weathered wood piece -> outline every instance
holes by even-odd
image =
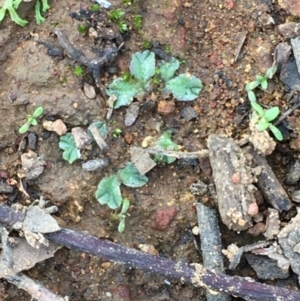
[[[199,232],[201,243],[201,248],[203,260],[203,265],[205,269],[213,270],[217,273],[224,273],[224,265],[222,253],[222,248],[221,237],[216,212],[208,207],[200,203],[196,203],[196,207],[198,220]],[[230,301],[231,297],[227,294],[221,292],[217,293],[213,293],[208,290],[207,289],[206,294],[207,301]]]
[[[278,236],[278,241],[283,251],[283,255],[288,259],[291,265],[292,270],[298,275],[298,281],[300,284],[300,213],[298,213],[280,232]]]
[[[271,206],[281,212],[283,211],[287,211],[292,208],[292,203],[287,194],[280,183],[269,165],[264,157],[259,155],[257,152],[252,149],[249,150],[253,158],[253,164],[256,166],[261,166],[262,171],[257,177],[257,184],[265,199]]]
[[[253,178],[251,168],[247,165],[248,163],[243,151],[235,142],[232,138],[222,137],[215,135],[210,135],[207,141],[209,152],[210,163],[213,171],[213,176],[215,183],[217,194],[218,206],[221,218],[224,224],[228,225],[228,228],[237,231],[245,230],[252,226],[252,215],[257,214],[258,209],[253,192],[255,188],[252,183],[255,179]]]
[[[256,282],[249,278],[245,279],[236,276],[234,277],[215,273],[204,268],[199,264],[190,264],[178,262],[125,247],[114,243],[72,230],[66,229],[62,229],[58,231],[44,235],[50,240],[70,248],[70,249],[88,253],[96,256],[103,257],[109,260],[129,265],[135,268],[150,272],[159,274],[190,283],[196,286],[206,287],[213,290],[225,292],[240,297],[254,300],[275,301],[281,300],[288,301],[300,301],[300,292],[278,287],[268,285]],[[24,220],[25,216],[25,212],[15,211],[4,205],[0,205],[0,223],[11,225]]]

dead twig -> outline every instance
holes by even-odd
[[[46,238],[74,250],[84,252],[110,260],[129,265],[135,268],[150,272],[159,274],[198,286],[206,287],[212,290],[225,292],[240,297],[250,298],[254,300],[275,301],[295,301],[300,300],[300,292],[272,286],[256,282],[251,279],[245,279],[236,276],[234,277],[216,273],[208,270],[199,264],[190,264],[179,262],[156,256],[123,246],[88,235],[67,229],[62,229],[56,232],[45,234]],[[24,220],[24,213],[15,211],[4,205],[0,205],[0,223],[11,225],[18,221]]]
[[[200,238],[201,242],[201,247],[204,267],[207,269],[222,273],[224,272],[224,266],[222,254],[222,247],[221,238],[216,212],[208,207],[200,203],[197,203],[196,206],[198,221]],[[206,292],[207,301],[229,301],[232,299],[229,295],[222,292],[217,293],[213,293],[208,290]]]
[[[201,158],[208,157],[208,150],[206,149],[194,152],[184,152],[167,150],[156,148],[145,148],[144,151],[150,154],[161,155],[165,156],[174,157],[178,159],[196,159]]]

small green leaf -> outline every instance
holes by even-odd
[[[118,173],[117,173],[120,178],[120,180],[125,186],[132,187],[134,188],[143,186],[148,182],[148,178],[140,173],[132,162],[128,162],[124,168],[118,171]]]
[[[105,205],[105,204],[111,209],[115,209],[119,208],[122,202],[122,198],[120,188],[120,182],[117,176],[116,175],[112,175],[108,177],[106,177],[99,182],[97,190],[95,193],[95,196],[97,200],[100,204]]]
[[[130,65],[130,71],[133,76],[139,81],[144,84],[155,74],[155,54],[148,50],[143,51],[145,52],[137,52],[133,54]]]
[[[256,102],[251,102],[251,105],[254,110],[258,113],[260,117],[264,117],[265,116],[265,112],[263,108]]]
[[[130,201],[129,200],[125,198],[124,200],[123,198],[122,208],[120,214],[125,214],[129,208],[130,204]]]
[[[268,69],[265,75],[265,77],[269,78],[269,79],[273,78],[273,77],[277,71],[277,67],[278,66],[274,65]]]
[[[265,116],[263,117],[267,120],[266,121],[270,122],[277,118],[280,113],[279,107],[273,107],[265,111]]]
[[[278,141],[282,141],[283,140],[283,136],[280,130],[275,126],[271,124],[269,124],[269,127],[271,131],[274,135],[275,137]]]
[[[264,81],[266,81],[266,78],[264,76],[258,75],[256,77],[256,81],[260,83],[260,84]]]
[[[22,134],[26,133],[28,130],[30,126],[30,123],[27,122],[19,128],[19,133]]]
[[[125,218],[122,218],[119,223],[118,227],[118,231],[119,233],[123,233],[125,229]]]
[[[245,86],[247,92],[251,91],[258,87],[260,84],[260,82],[258,81],[251,81],[253,82],[248,82],[250,83],[246,84],[246,88]]]
[[[125,81],[121,78],[116,78],[109,86],[107,90],[106,88],[106,94],[109,96],[114,95],[118,98],[117,99],[114,104],[114,108],[116,109],[122,106],[128,106],[133,100],[134,96],[136,96],[140,89],[139,84],[126,81]]]
[[[28,121],[30,124],[34,126],[36,126],[38,124],[36,119],[32,117],[30,121],[30,123],[28,119]]]
[[[173,150],[177,151],[179,147],[178,146],[177,144],[173,142],[171,138],[171,134],[169,132],[165,132],[162,136],[159,137],[155,143],[155,146],[166,150]],[[159,155],[155,155],[154,160],[158,162],[164,162],[168,164],[170,164],[177,160],[176,159],[176,158],[168,156]]]
[[[261,132],[265,130],[269,127],[269,123],[263,118],[261,118],[258,123],[257,126],[258,130]]]
[[[162,79],[166,81],[172,78],[177,70],[178,70],[180,66],[180,62],[176,58],[172,57],[171,61],[168,62],[164,61],[160,62],[159,69]]]
[[[261,87],[263,90],[267,90],[268,86],[268,82],[264,77],[264,79],[261,83]]]
[[[36,108],[32,116],[35,118],[36,118],[40,117],[43,113],[44,111],[43,107],[39,107],[37,108]]]
[[[248,93],[248,98],[250,101],[251,102],[256,102],[256,97],[255,93],[251,90],[249,90]]]
[[[166,89],[170,91],[177,100],[182,101],[191,101],[197,98],[199,95],[202,89],[202,84],[200,80],[194,76],[187,73],[183,74],[181,74],[178,76],[166,82]]]
[[[71,133],[67,133],[66,135],[60,137],[59,147],[63,150],[63,158],[71,164],[76,160],[80,158],[80,152],[77,148],[73,137]]]

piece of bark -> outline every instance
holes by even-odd
[[[224,274],[218,274],[205,269],[199,264],[191,264],[179,262],[145,253],[108,241],[68,229],[60,229],[62,230],[45,235],[48,239],[77,251],[83,252],[117,262],[130,265],[135,268],[173,278],[181,281],[190,283],[198,287],[205,287],[217,291],[221,291],[243,298],[261,301],[276,301],[280,300],[291,301],[300,301],[300,292],[264,284],[256,282],[249,278],[245,279],[237,276],[228,276]],[[0,205],[0,223],[11,225],[17,222],[23,222],[25,214],[19,211],[15,211],[4,205]]]
[[[298,161],[296,161],[292,166],[287,175],[286,176],[285,183],[289,185],[294,185],[299,181],[300,177],[300,162]]]
[[[220,236],[220,231],[216,214],[214,210],[207,207],[200,203],[197,203],[196,206],[201,244],[202,255],[203,259],[203,264],[204,268],[215,271],[217,273],[224,273],[224,265],[222,253],[222,244]],[[206,294],[207,301],[228,301],[232,298],[227,294],[221,292],[217,293],[213,293],[208,290],[207,289]]]
[[[209,153],[210,163],[213,171],[213,175],[217,193],[218,206],[221,218],[224,224],[226,224],[228,228],[237,231],[245,230],[252,226],[252,213],[254,208],[256,213],[258,209],[253,192],[255,188],[252,184],[254,180],[251,174],[250,167],[247,166],[247,161],[242,149],[238,146],[232,138],[222,137],[215,135],[209,135],[207,142]]]
[[[41,301],[65,301],[69,300],[68,297],[64,298],[53,293],[43,286],[37,282],[31,279],[23,274],[16,274],[18,275],[14,275],[6,277],[5,279],[9,282],[15,285],[19,288],[24,290],[29,293],[32,297],[34,299]]]
[[[289,277],[289,275],[288,271],[284,271],[278,267],[276,260],[268,258],[264,256],[259,256],[252,254],[245,254],[245,256],[250,266],[255,270],[256,274],[259,279],[271,280],[278,279],[285,279]]]
[[[280,212],[284,211],[288,211],[292,206],[291,201],[269,165],[264,157],[260,156],[257,152],[252,149],[249,150],[253,158],[253,162],[255,166],[262,166],[262,171],[257,177],[257,184],[265,199],[268,203]]]
[[[284,38],[294,38],[298,36],[300,36],[300,23],[292,22],[287,22],[289,23],[280,24],[278,27],[279,31]]]
[[[298,275],[298,281],[300,284],[300,213],[298,213],[280,232],[278,236],[278,241],[283,251],[283,255],[288,259],[291,265],[292,270]]]
[[[296,38],[291,39],[291,43],[293,51],[294,56],[296,61],[298,72],[299,74],[300,72],[300,37],[296,37]]]
[[[279,213],[276,209],[268,208],[268,216],[266,222],[266,230],[264,234],[264,236],[268,239],[266,240],[271,240],[275,238],[275,236],[277,236],[280,230],[280,224]]]

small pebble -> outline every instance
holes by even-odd
[[[35,133],[31,132],[30,132],[27,137],[28,139],[28,148],[31,150],[36,150],[37,142],[37,135]]]
[[[107,166],[108,166],[109,162],[110,161],[106,158],[102,159],[100,159],[90,160],[84,163],[82,163],[82,168],[86,171],[93,171],[101,169]]]
[[[198,117],[198,113],[189,105],[187,105],[181,110],[180,115],[182,117],[188,122],[192,120],[197,118]]]
[[[83,90],[84,88],[84,94],[85,94],[87,98],[92,99],[96,98],[96,93],[95,88],[87,83],[84,83]]]

